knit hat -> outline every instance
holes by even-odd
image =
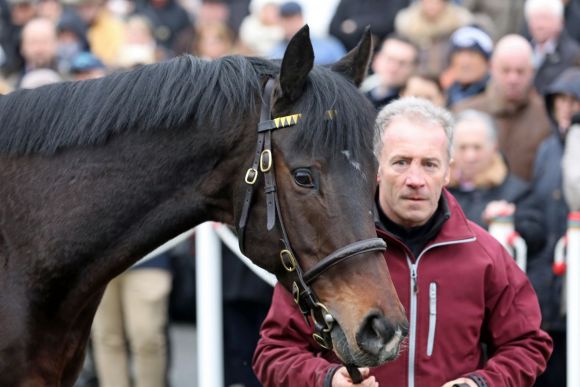
[[[458,50],[470,50],[479,52],[487,59],[489,59],[493,50],[493,41],[489,35],[481,29],[473,26],[466,26],[458,29],[451,35],[450,39],[451,55]]]

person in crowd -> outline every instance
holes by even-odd
[[[443,188],[449,182],[453,125],[450,113],[422,99],[407,97],[393,102],[382,109],[376,120],[375,153],[379,161],[376,212],[377,233],[389,246],[385,256],[392,280],[409,319],[408,349],[401,352],[398,358],[375,368],[362,370],[365,386],[388,385],[398,386],[447,387],[463,383],[470,387],[510,385],[521,387],[532,386],[537,376],[544,370],[552,349],[551,338],[540,329],[541,317],[536,295],[526,276],[503,247],[488,233],[467,219],[456,200]],[[307,324],[289,292],[278,284],[274,291],[271,307],[261,329],[261,336],[254,358],[253,367],[263,386],[353,386],[352,382],[334,353],[317,345],[311,336],[313,326]],[[481,342],[488,344],[487,358],[482,351]]]
[[[56,25],[52,20],[44,18],[35,18],[30,21],[23,27],[20,47],[20,51],[24,61],[24,67],[16,83],[17,87],[21,87],[21,82],[28,73],[41,69],[50,70],[53,72],[58,72],[58,54],[57,49],[58,45]],[[53,82],[56,78],[55,75],[49,76],[47,72],[43,72],[31,77],[34,79],[51,79]]]
[[[94,54],[109,67],[114,66],[116,60],[120,53],[120,48],[125,39],[124,35],[125,29],[123,21],[115,16],[106,6],[106,0],[73,0],[73,7],[87,27],[87,36],[91,51]]]
[[[455,112],[470,109],[486,112],[493,117],[498,130],[498,141],[500,150],[505,157],[510,171],[517,176],[527,181],[531,181],[533,170],[533,162],[538,146],[550,134],[550,126],[544,102],[533,86],[534,73],[532,57],[533,53],[530,43],[524,38],[518,35],[508,35],[498,41],[491,58],[491,78],[484,92],[475,96],[463,100],[452,107]]]
[[[86,33],[86,26],[78,16],[72,12],[63,12],[57,24],[57,52],[58,68],[60,73],[66,76],[70,71],[71,63],[76,56],[81,53],[90,51],[90,47]]]
[[[273,50],[284,38],[284,32],[279,21],[279,5],[280,1],[272,0],[252,0],[250,4],[250,14],[244,18],[241,24],[239,32],[239,39],[244,51],[254,55],[265,57],[269,55]]]
[[[197,56],[208,59],[216,59],[234,53],[234,34],[226,24],[216,22],[209,24],[204,24],[199,26],[194,43],[192,45],[192,49],[190,52]]]
[[[548,86],[567,68],[576,65],[580,65],[580,44],[570,37],[565,28],[564,21],[564,7],[561,1],[543,0],[527,0],[525,6],[525,15],[533,49],[533,60],[536,73],[534,83],[540,94],[544,94]]]
[[[524,27],[525,23],[523,11],[525,0],[461,0],[461,4],[469,10],[474,16],[475,23],[483,27],[486,31],[490,33],[495,43],[503,36],[510,34],[520,33]]]
[[[426,99],[436,106],[441,107],[445,107],[445,93],[437,76],[430,74],[424,74],[419,73],[411,75],[401,92],[401,97],[416,97]]]
[[[76,55],[71,62],[70,75],[73,80],[84,80],[100,78],[108,74],[107,69],[103,62],[90,52],[83,52]]]
[[[284,40],[275,47],[268,57],[272,58],[281,59],[291,38],[304,26],[305,22],[301,5],[294,1],[289,1],[280,5],[279,12],[280,24],[284,33]],[[310,37],[314,52],[314,60],[316,64],[324,65],[334,63],[341,59],[346,53],[345,49],[337,39],[333,37],[322,38],[311,35]]]
[[[192,27],[192,23],[186,10],[182,7],[178,1],[174,0],[147,0],[141,5],[137,6],[136,13],[145,17],[148,19],[152,27],[154,37],[158,45],[167,51],[173,53],[179,34]]]
[[[138,14],[133,14],[125,21],[124,40],[119,50],[119,55],[115,61],[115,68],[129,69],[139,65],[149,64],[161,61],[167,59],[170,54],[164,47],[158,44],[155,38],[153,28],[149,19],[142,15]]]
[[[489,71],[490,66],[489,62],[493,49],[493,42],[489,35],[479,28],[472,26],[466,26],[458,29],[451,35],[450,42],[450,64],[448,69],[451,79],[451,84],[446,88],[447,99],[446,106],[451,107],[461,100],[480,94],[484,91],[490,78]]]
[[[9,78],[10,83],[14,84],[18,81],[13,79],[21,76],[24,69],[24,62],[20,50],[22,29],[28,22],[37,17],[38,11],[38,0],[6,0],[5,4],[0,1],[0,38],[0,69],[3,75]]]
[[[329,33],[340,41],[348,52],[355,47],[364,33],[366,27],[370,25],[375,41],[380,42],[395,31],[394,24],[394,18],[398,11],[408,6],[412,0],[340,0],[337,6],[329,26]]]
[[[419,71],[440,74],[448,65],[449,39],[452,33],[457,29],[473,22],[473,16],[467,9],[448,0],[419,0],[398,12],[395,19],[395,31],[407,37],[419,47],[420,51],[418,66]]]
[[[363,81],[361,89],[374,106],[379,109],[400,96],[400,92],[416,69],[418,58],[418,50],[417,46],[403,36],[392,34],[383,41],[380,49],[373,58],[371,66],[373,74]]]
[[[140,263],[116,277],[108,284],[94,319],[92,329],[92,339],[94,358],[98,379],[101,386],[130,387],[160,387],[167,386],[167,373],[169,360],[167,343],[168,303],[171,286],[170,259],[168,253],[163,253]],[[132,378],[131,370],[135,371]]]
[[[566,70],[547,88],[546,103],[552,123],[552,133],[539,147],[534,165],[533,189],[542,204],[541,208],[546,225],[545,231],[547,240],[546,248],[535,256],[530,257],[528,268],[528,275],[537,292],[542,310],[542,326],[550,335],[554,342],[554,352],[545,373],[538,380],[536,387],[547,387],[566,386],[566,323],[562,300],[563,279],[553,273],[554,251],[557,242],[566,232],[569,209],[564,199],[562,173],[562,161],[566,136],[571,125],[573,115],[580,112],[580,68],[571,68]]]
[[[468,219],[487,229],[490,223],[498,216],[513,216],[515,230],[526,240],[528,256],[536,252],[545,245],[545,228],[538,202],[532,193],[531,184],[512,174],[499,151],[497,133],[493,119],[489,114],[472,110],[467,110],[457,114],[453,143],[453,160],[448,188],[457,200]]]

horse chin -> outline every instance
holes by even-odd
[[[394,338],[380,349],[377,354],[372,354],[361,349],[357,344],[351,345],[348,340],[343,330],[339,324],[335,324],[331,332],[331,336],[333,343],[334,351],[341,361],[345,364],[354,365],[358,367],[374,367],[379,366],[398,357],[401,351],[404,340],[404,338],[400,333],[396,333]]]

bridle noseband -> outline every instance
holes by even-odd
[[[272,131],[279,129],[296,125],[301,118],[301,114],[297,114],[271,119],[272,94],[274,86],[274,80],[270,78],[264,88],[256,149],[253,164],[247,171],[245,176],[246,190],[241,213],[237,229],[239,240],[240,250],[244,252],[244,234],[251,206],[256,182],[260,171],[264,174],[264,188],[266,195],[267,219],[267,231],[273,230],[277,218],[282,236],[281,240],[283,247],[279,254],[283,267],[289,272],[295,274],[295,279],[292,285],[292,293],[294,300],[298,305],[308,324],[311,324],[308,318],[310,314],[314,323],[314,330],[313,337],[320,346],[329,349],[333,348],[330,334],[335,320],[325,305],[319,302],[310,286],[319,276],[330,268],[354,256],[373,251],[384,251],[387,245],[381,238],[370,238],[349,244],[335,251],[315,264],[305,272],[300,265],[291,247],[282,217],[277,192],[271,141]],[[327,111],[327,119],[333,119],[335,111]]]

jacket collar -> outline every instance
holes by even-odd
[[[410,235],[398,235],[403,228],[397,225],[393,228],[394,223],[386,218],[379,206],[378,197],[378,190],[376,197],[374,215],[377,234],[391,242],[395,242],[402,247],[409,253],[416,257],[429,246],[439,244],[446,244],[463,241],[476,238],[468,220],[454,197],[444,188],[439,203],[439,207],[431,219],[426,224],[424,229],[410,230],[411,234],[410,237],[422,238],[419,236],[412,235],[413,231],[420,232],[423,238],[416,242],[421,245],[417,251],[413,251],[412,246],[407,246],[406,239]],[[384,218],[380,215],[383,214]]]

